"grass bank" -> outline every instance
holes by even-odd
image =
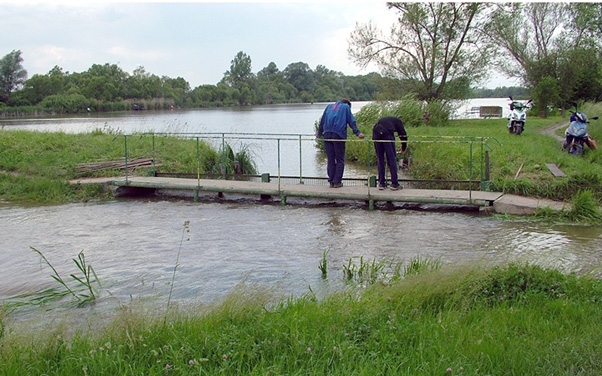
[[[571,201],[577,193],[586,190],[590,191],[595,199],[602,200],[602,149],[588,150],[584,156],[576,157],[561,151],[561,139],[568,124],[568,119],[557,116],[544,119],[536,117],[529,117],[523,134],[519,136],[508,133],[506,125],[507,119],[485,119],[451,120],[447,126],[429,127],[408,127],[409,145],[408,155],[413,159],[410,172],[415,179],[464,180],[471,178],[478,180],[481,166],[479,161],[484,160],[485,151],[489,154],[491,190],[534,197],[566,201]],[[348,155],[354,160],[360,161],[369,160],[374,164],[374,155],[367,155],[368,149],[356,142],[350,144]],[[589,128],[591,135],[598,140],[602,139],[602,126],[593,121]],[[475,143],[472,156],[473,169],[471,172],[471,144],[462,138],[472,138],[478,139],[485,138],[485,148],[480,149],[480,143]],[[360,129],[367,135],[371,135],[371,126],[376,119],[363,119]],[[555,177],[548,168],[546,164],[555,164],[567,176],[563,177]],[[602,113],[602,106],[593,106],[587,111],[592,116]]]
[[[39,374],[60,375],[314,375],[594,375],[602,373],[602,320],[602,283],[597,279],[567,275],[535,266],[514,264],[483,269],[447,267],[410,274],[391,283],[375,283],[362,290],[351,289],[319,301],[311,295],[278,303],[268,293],[248,290],[233,294],[216,306],[174,311],[159,317],[123,308],[111,323],[99,330],[72,333],[67,324],[38,333],[5,330],[0,337],[0,374],[11,375]]]
[[[124,160],[125,143],[127,142],[128,158],[152,158],[166,171],[189,173],[208,173],[233,172],[235,162],[248,173],[255,173],[255,165],[248,150],[243,149],[235,153],[227,143],[223,150],[217,150],[207,143],[201,140],[161,136],[140,135],[128,136],[126,142],[123,135],[99,131],[82,134],[72,134],[57,132],[0,131],[0,200],[17,202],[48,203],[62,203],[95,199],[110,199],[99,185],[70,186],[68,181],[82,175],[77,166],[85,163]],[[123,175],[125,173],[117,169],[108,169],[87,174],[86,177],[93,177]],[[153,166],[137,168],[132,174],[149,174]]]

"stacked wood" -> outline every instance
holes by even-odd
[[[158,164],[154,163],[152,158],[136,158],[127,160],[127,167],[125,160],[104,161],[100,162],[81,163],[77,165],[77,173],[83,174],[98,171],[112,169],[126,170],[126,166],[128,170],[134,169],[140,167],[147,167],[158,166]]]

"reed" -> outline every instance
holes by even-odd
[[[322,258],[320,262],[318,267],[321,272],[321,275],[322,279],[327,279],[328,273],[328,260],[327,258],[330,251],[331,250],[327,249],[323,251]]]
[[[379,260],[374,259],[369,261],[364,260],[364,256],[360,256],[359,263],[354,262],[353,258],[349,259],[346,265],[343,265],[343,270],[344,280],[350,283],[363,284],[369,284],[382,283],[386,284],[397,281],[406,276],[415,275],[441,268],[441,262],[437,260],[423,259],[419,256],[414,257],[409,260],[408,264],[404,266],[403,262],[399,262],[388,260]],[[320,269],[323,269],[321,264]]]
[[[3,305],[7,310],[11,311],[17,308],[30,305],[41,306],[51,302],[56,302],[70,295],[79,307],[96,300],[97,292],[95,286],[102,287],[101,283],[92,266],[86,262],[85,256],[83,250],[78,254],[76,259],[72,259],[80,273],[75,273],[69,274],[70,279],[64,279],[57,270],[44,255],[41,251],[33,247],[30,247],[44,262],[52,271],[51,277],[59,286],[42,289],[36,291],[15,296],[4,300]]]

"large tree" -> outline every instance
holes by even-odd
[[[532,90],[536,106],[544,117],[549,106],[565,108],[578,99],[598,100],[601,87],[599,83],[602,67],[599,56],[601,30],[599,26],[602,19],[602,9],[599,4],[577,3],[537,3],[526,3],[497,4],[491,16],[491,21],[486,28],[487,34],[491,41],[500,47],[497,63],[498,68],[508,76],[519,78],[525,86]],[[557,95],[550,96],[548,90],[551,86],[550,80],[556,80],[554,86],[557,90]]]
[[[23,59],[22,59],[20,50],[13,50],[12,52],[4,56],[0,61],[0,101],[5,102],[8,100],[12,92],[23,85],[27,78],[27,72],[22,65]]]
[[[370,63],[375,63],[385,76],[397,78],[414,83],[414,90],[419,98],[426,100],[445,99],[459,97],[458,93],[451,92],[451,88],[467,87],[472,83],[479,83],[487,72],[491,54],[491,47],[479,36],[485,21],[484,12],[489,6],[479,3],[461,3],[425,2],[406,3],[388,2],[388,8],[399,13],[398,23],[392,26],[390,36],[383,36],[382,32],[372,23],[357,25],[351,36],[348,51],[349,56],[358,66],[366,68]],[[448,85],[459,79],[464,85]]]
[[[253,101],[251,90],[255,76],[252,72],[251,57],[240,50],[231,62],[230,69],[224,73],[223,81],[231,86],[237,94],[236,93],[236,98],[240,106]]]

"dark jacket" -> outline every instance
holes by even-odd
[[[396,131],[399,137],[402,142],[401,145],[402,151],[405,151],[407,147],[407,134],[402,121],[398,117],[389,116],[388,117],[384,117],[378,120],[378,122],[374,125],[373,130],[372,138],[375,140],[394,140]]]

